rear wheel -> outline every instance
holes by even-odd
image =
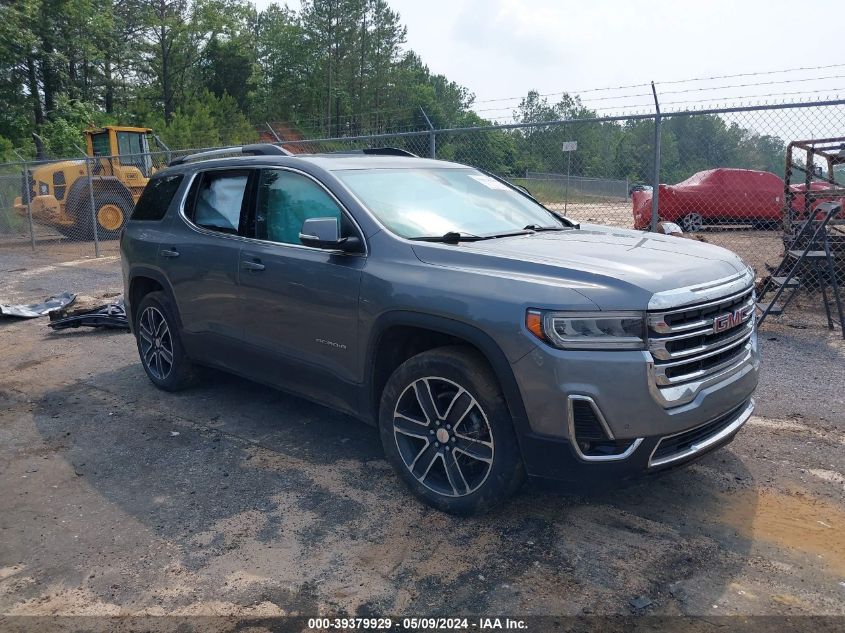
[[[144,296],[138,307],[135,322],[135,331],[138,350],[144,370],[153,384],[159,388],[168,391],[177,391],[193,384],[197,377],[196,368],[186,356],[179,335],[174,311],[166,294],[162,292],[153,292]]]
[[[114,192],[102,191],[95,192],[94,203],[94,214],[92,218],[90,201],[88,197],[76,200],[68,209],[69,213],[75,220],[73,225],[58,227],[59,232],[72,239],[88,241],[94,239],[93,226],[96,225],[98,239],[106,240],[117,238],[131,213],[132,207],[131,199]]]
[[[382,396],[380,411],[380,433],[386,456],[415,495],[433,507],[452,514],[466,515],[485,511],[501,502],[518,489],[524,478],[523,466],[510,414],[495,377],[481,356],[469,348],[445,347],[418,354],[402,364],[389,379]]]
[[[697,232],[701,231],[704,225],[703,217],[697,212],[691,212],[682,217],[679,222],[684,232]]]

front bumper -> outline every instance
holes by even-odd
[[[548,479],[583,482],[588,480],[622,479],[681,465],[729,442],[751,415],[754,404],[751,397],[758,383],[759,363],[756,340],[754,335],[735,364],[696,385],[676,403],[667,401],[665,391],[656,388],[653,373],[653,359],[649,352],[597,352],[567,351],[540,346],[512,366],[523,398],[530,430],[520,441],[528,475]],[[596,458],[582,453],[573,437],[572,399],[585,399],[595,404],[597,414],[609,435],[625,449],[610,457]]]
[[[534,482],[558,488],[575,488],[579,491],[590,490],[599,490],[617,485],[622,482],[669,471],[688,464],[711,452],[729,444],[753,413],[754,401],[749,399],[723,417],[679,434],[669,436],[645,438],[638,442],[634,451],[623,460],[589,462],[580,460],[568,439],[545,437],[532,434],[522,438],[521,447],[528,477]],[[680,436],[694,435],[699,428],[705,428],[704,436],[686,441],[681,437],[676,450],[663,455],[657,455],[663,443]],[[717,426],[710,433],[709,425]]]

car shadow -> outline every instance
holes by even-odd
[[[578,496],[527,488],[507,503],[484,516],[464,518],[446,516],[415,501],[387,466],[376,429],[350,417],[268,387],[213,371],[201,386],[175,395],[153,389],[138,364],[97,371],[94,375],[48,393],[36,404],[33,416],[41,436],[109,506],[115,506],[176,548],[181,565],[197,574],[209,569],[223,557],[236,555],[247,570],[283,546],[291,569],[280,563],[276,573],[298,579],[297,597],[306,593],[322,604],[337,600],[329,582],[316,591],[313,583],[329,574],[363,577],[361,593],[376,586],[357,612],[391,612],[402,595],[402,610],[430,614],[505,612],[604,613],[629,613],[628,599],[642,594],[653,600],[655,612],[699,612],[710,607],[736,575],[750,551],[750,526],[756,510],[751,477],[740,459],[727,449],[708,456],[696,467],[600,493]],[[726,500],[743,486],[743,503],[725,526],[718,520]],[[229,528],[241,519],[256,525],[234,540]],[[245,588],[240,600],[256,599]],[[389,561],[389,575],[378,566]]]

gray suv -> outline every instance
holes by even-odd
[[[576,223],[551,212],[527,193],[499,178],[464,165],[420,158],[390,149],[319,155],[289,155],[276,146],[262,145],[194,155],[177,161],[151,179],[121,237],[126,306],[144,369],[155,386],[172,392],[193,382],[199,366],[211,366],[278,387],[377,425],[387,458],[416,495],[436,508],[461,515],[485,510],[515,492],[525,479],[581,485],[670,469],[729,442],[751,414],[759,366],[754,315],[753,272],[739,257],[723,248],[677,237]]]

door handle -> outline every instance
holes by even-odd
[[[265,265],[257,261],[244,260],[240,263],[244,269],[252,271],[261,271],[265,270]]]
[[[163,249],[165,250],[161,250],[161,255],[165,257],[172,258],[178,257],[181,254],[177,251],[172,249]]]

